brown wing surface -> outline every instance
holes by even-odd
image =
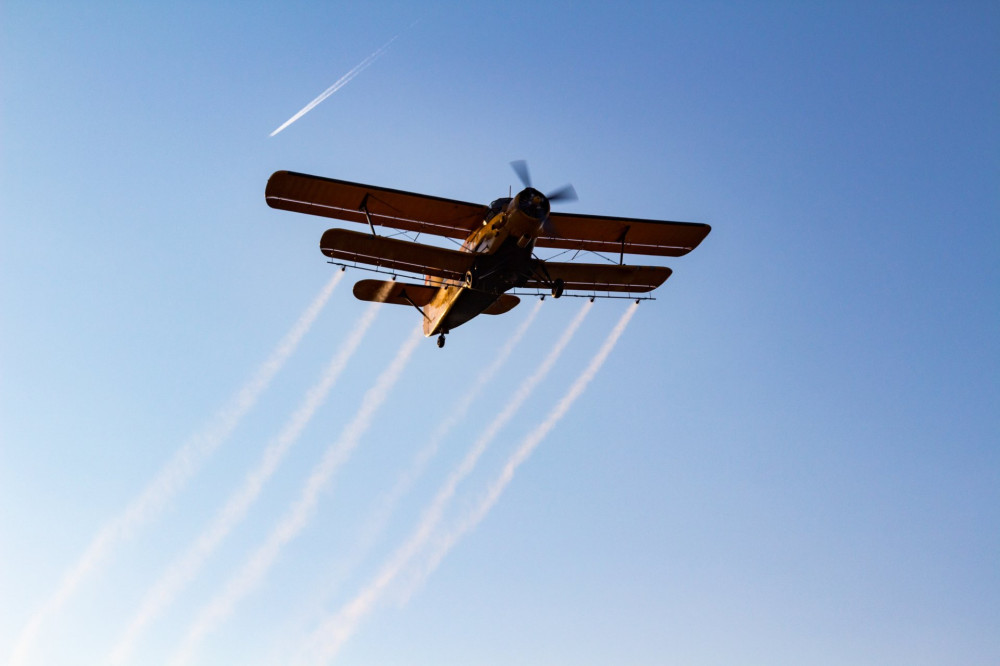
[[[651,291],[659,286],[671,275],[672,271],[668,267],[600,264],[545,262],[544,268],[551,280],[563,279],[565,289],[597,292],[606,291],[642,293]],[[551,283],[532,278],[525,286],[529,288],[548,289]]]
[[[543,247],[586,250],[598,252],[640,254],[666,256],[681,256],[691,251],[707,236],[711,229],[709,225],[697,223],[662,221],[562,213],[552,213],[549,218],[548,231],[538,238],[536,246]]]
[[[268,205],[274,208],[367,224],[363,208],[367,207],[373,224],[404,230],[464,239],[476,225],[480,225],[487,208],[481,205],[286,171],[278,171],[271,175],[264,194]]]
[[[394,271],[403,271],[435,276],[446,279],[462,279],[470,268],[475,258],[473,254],[407,241],[374,236],[344,229],[328,229],[321,238],[320,247],[325,256],[343,261],[368,264]]]
[[[366,279],[356,283],[353,289],[354,296],[360,300],[405,305],[414,305],[421,307],[430,303],[440,288],[397,281],[385,281]]]
[[[504,314],[512,309],[520,303],[520,299],[516,296],[509,294],[502,294],[497,300],[485,310],[484,309],[483,314],[494,315]]]

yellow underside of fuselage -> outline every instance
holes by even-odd
[[[527,244],[537,233],[539,221],[524,214],[513,205],[507,212],[497,215],[487,223],[473,231],[463,244],[462,249],[467,252],[487,255],[496,252],[509,237],[524,238]],[[456,314],[456,305],[460,310],[466,308],[472,294],[468,294],[471,290],[459,283],[451,281],[440,288],[433,300],[424,307],[423,333],[428,337],[448,332],[450,319],[455,320],[450,315],[457,315],[460,320],[459,324],[467,320],[464,315]]]
[[[447,331],[442,328],[445,320],[464,288],[456,285],[447,285],[440,288],[433,300],[424,307],[424,314],[423,331],[425,336],[429,337]]]

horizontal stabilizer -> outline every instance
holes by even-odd
[[[671,268],[655,266],[639,266],[625,265],[546,262],[540,264],[536,270],[536,275],[547,276],[553,281],[563,279],[564,289],[596,292],[605,291],[640,293],[649,292],[661,285],[672,273]],[[551,283],[533,276],[524,287],[550,289]]]
[[[351,262],[368,264],[392,271],[402,271],[427,275],[445,279],[462,280],[476,258],[473,254],[430,245],[366,234],[343,229],[329,229],[322,236],[320,246],[322,253],[331,258]]]
[[[519,297],[509,294],[503,294],[491,305],[487,309],[483,311],[483,314],[498,315],[508,312],[518,305],[520,301]]]
[[[396,281],[385,281],[366,279],[356,283],[353,289],[353,293],[358,300],[423,307],[430,302],[438,291],[438,287],[433,287]]]

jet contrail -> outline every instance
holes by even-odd
[[[322,623],[307,642],[306,650],[315,649],[322,655],[321,661],[328,661],[353,633],[358,623],[372,610],[383,593],[403,569],[424,547],[438,524],[458,484],[471,472],[479,458],[502,427],[512,418],[542,379],[547,375],[591,308],[592,303],[588,300],[535,372],[522,386],[507,406],[487,428],[438,492],[411,536],[392,556],[373,581],[352,600]]]
[[[331,95],[348,83],[381,56],[398,37],[400,35],[396,35],[380,48],[366,58],[339,79],[332,85],[283,124],[268,136],[273,137],[303,116]]]
[[[268,536],[266,540],[228,582],[223,591],[201,610],[171,662],[175,664],[187,663],[201,639],[230,615],[236,603],[248,594],[262,580],[284,546],[301,532],[309,520],[322,492],[334,474],[349,457],[370,425],[372,418],[400,376],[417,345],[424,337],[419,326],[404,343],[390,365],[383,372],[365,395],[359,411],[342,432],[336,443],[329,447],[320,462],[314,467],[297,500]]]
[[[19,636],[9,662],[11,666],[18,666],[24,662],[35,641],[43,623],[59,611],[80,584],[110,553],[116,546],[159,512],[171,498],[197,470],[201,463],[225,441],[256,402],[306,334],[343,277],[343,273],[338,271],[324,287],[253,376],[201,431],[194,434],[174,455],[140,494],[129,503],[123,512],[104,525],[75,564],[65,574],[57,590],[31,617]]]
[[[392,514],[396,504],[409,490],[422,473],[452,429],[462,421],[474,401],[508,359],[535,319],[544,302],[539,299],[526,318],[507,341],[494,360],[476,379],[471,388],[461,393],[460,399],[454,404],[448,405],[448,413],[426,444],[414,457],[410,467],[400,474],[392,488],[378,500],[361,536],[354,541],[352,551],[345,560],[342,576],[351,570],[363,557],[381,533]]]
[[[374,320],[382,305],[375,302],[370,304],[359,322],[337,351],[316,384],[307,392],[301,405],[291,416],[278,436],[268,445],[257,467],[247,474],[242,486],[233,494],[208,526],[182,556],[173,561],[167,570],[145,596],[139,610],[123,635],[111,652],[109,663],[118,664],[127,661],[141,630],[171,602],[185,585],[192,580],[203,563],[216,549],[229,533],[244,517],[264,486],[323,402]]]

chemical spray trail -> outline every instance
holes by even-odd
[[[482,521],[498,500],[520,465],[526,461],[540,443],[564,416],[590,383],[603,364],[621,336],[639,306],[633,302],[611,332],[595,356],[574,382],[547,418],[528,435],[507,461],[499,475],[475,509],[450,532],[436,542],[436,548],[430,555],[418,576],[417,586],[431,574],[458,540]]]
[[[32,649],[42,625],[62,608],[83,580],[104,561],[118,544],[132,536],[137,529],[153,518],[184,485],[206,459],[227,439],[255,404],[305,336],[343,277],[343,272],[337,272],[310,304],[254,375],[212,419],[204,429],[194,434],[175,454],[138,496],[129,503],[123,512],[104,525],[75,564],[65,573],[57,590],[31,617],[19,636],[9,662],[11,666],[21,666]]]
[[[328,448],[320,462],[312,470],[303,487],[299,497],[271,532],[265,541],[227,583],[223,591],[199,612],[171,663],[183,664],[188,662],[200,641],[230,615],[235,605],[261,582],[283,547],[300,533],[308,522],[319,500],[320,493],[325,489],[333,475],[347,460],[370,425],[374,414],[383,403],[400,376],[417,345],[423,338],[421,328],[416,328],[404,343],[391,363],[378,378],[375,384],[365,395],[358,413],[344,429],[336,442]]]
[[[113,665],[127,661],[141,632],[176,596],[194,577],[207,558],[214,552],[229,533],[245,516],[250,507],[323,402],[370,327],[382,305],[377,301],[369,306],[324,370],[319,381],[307,391],[302,403],[289,419],[279,434],[267,447],[258,465],[248,473],[241,487],[233,493],[211,523],[185,552],[171,564],[167,570],[147,593],[138,611],[123,635],[113,649],[109,660]]]
[[[348,83],[381,56],[400,35],[396,35],[384,45],[366,58],[348,72],[322,93],[269,135],[273,137],[299,119]]]
[[[424,548],[442,516],[459,483],[472,471],[476,463],[498,432],[516,413],[553,366],[592,307],[592,303],[588,301],[572,321],[533,375],[525,382],[507,406],[486,429],[441,488],[423,515],[412,535],[392,556],[372,582],[352,600],[322,623],[307,642],[304,652],[314,652],[321,656],[320,663],[333,657],[346,640],[353,634],[360,621],[372,611],[384,592],[400,573]]]
[[[469,409],[489,382],[504,365],[535,319],[543,304],[539,299],[526,318],[515,331],[490,365],[483,370],[469,389],[461,393],[461,397],[456,403],[448,405],[448,414],[436,429],[426,444],[414,457],[410,465],[397,479],[392,488],[377,501],[369,519],[364,522],[365,527],[361,536],[355,540],[353,548],[342,566],[341,576],[345,576],[361,560],[383,531],[396,505],[422,474],[428,463],[432,459],[451,430],[464,419]]]

